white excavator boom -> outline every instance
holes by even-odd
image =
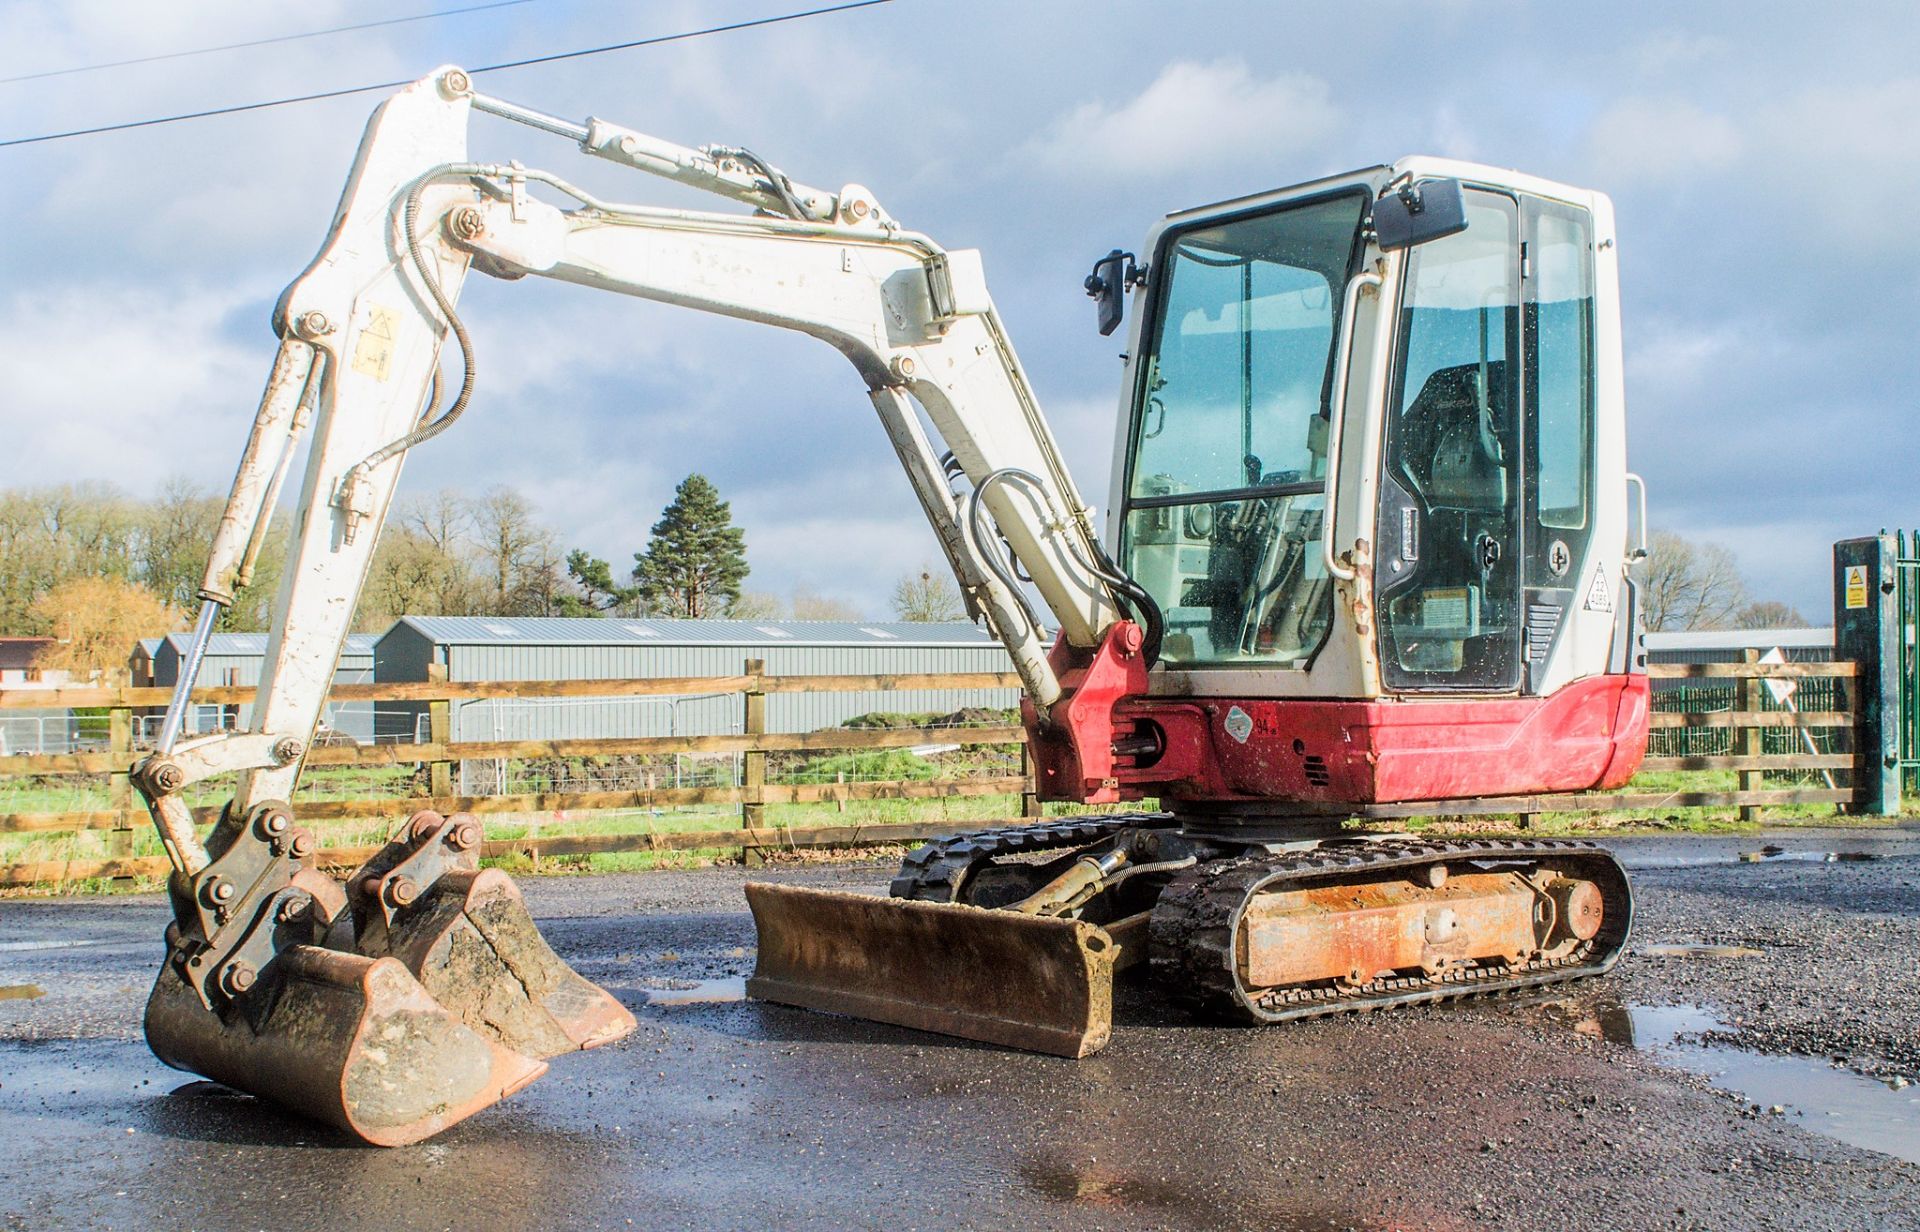
[[[504,278],[538,275],[797,330],[827,341],[852,361],[971,606],[1006,645],[1031,699],[1044,709],[1062,694],[1047,656],[1052,633],[1021,591],[1029,578],[1068,644],[1089,649],[1126,613],[1126,582],[1113,569],[990,300],[976,251],[949,251],[895,223],[858,184],[829,193],[794,183],[744,149],[680,147],[598,119],[579,124],[475,93],[463,72],[446,67],[388,100],[370,121],[326,246],[282,297],[273,321],[282,343],[199,593],[206,604],[149,781],[156,819],[179,866],[193,872],[204,860],[176,794],[184,784],[238,768],[237,810],[291,794],[408,450],[453,422],[472,396],[477,362],[455,306],[470,267]],[[251,729],[178,742],[199,651],[235,588],[246,583],[295,447],[310,433],[313,440]],[[710,213],[608,203],[546,171],[465,161],[465,126],[476,109],[574,139],[584,152],[757,207],[753,214]],[[462,365],[456,392],[441,390],[442,345],[451,333]],[[565,210],[531,194],[538,185],[571,201]],[[923,412],[948,451],[939,455],[919,415]]]

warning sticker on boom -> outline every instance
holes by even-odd
[[[1606,573],[1604,564],[1597,568],[1587,593],[1583,606],[1586,611],[1611,612],[1613,607],[1610,591],[1606,581]]]
[[[353,370],[382,382],[388,381],[397,335],[398,314],[392,309],[372,304],[369,313],[369,318],[355,342],[351,366]]]

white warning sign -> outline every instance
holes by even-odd
[[[1613,605],[1610,589],[1607,583],[1605,566],[1601,566],[1597,568],[1587,592],[1583,606],[1584,610],[1600,612],[1613,612]]]

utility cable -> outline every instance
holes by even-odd
[[[539,56],[464,70],[471,76],[675,42],[889,4],[894,0],[851,0],[845,3],[595,47]],[[0,149],[253,111],[398,88],[413,84],[411,78],[197,111],[0,141]]]
[[[384,19],[228,44],[151,55],[122,60],[38,72],[0,78],[0,85],[65,76],[258,47],[441,18],[530,3],[534,0],[492,0],[492,2],[459,8]]]

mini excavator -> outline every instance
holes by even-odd
[[[342,885],[314,868],[315,840],[289,804],[407,452],[450,427],[474,396],[476,353],[455,307],[466,276],[544,277],[796,330],[826,341],[853,362],[973,614],[1004,644],[1018,676],[1040,798],[1105,809],[956,836],[913,851],[885,897],[749,883],[759,943],[750,996],[1071,1057],[1108,1041],[1114,973],[1142,963],[1165,994],[1212,1018],[1255,1024],[1536,986],[1606,971],[1624,950],[1633,911],[1626,874],[1607,851],[1584,842],[1432,839],[1351,829],[1349,820],[1534,804],[1542,795],[1624,785],[1643,758],[1649,719],[1630,542],[1635,477],[1626,470],[1616,237],[1606,196],[1491,167],[1418,157],[1168,215],[1136,254],[1112,251],[1085,281],[1105,336],[1132,312],[1104,537],[1079,495],[987,291],[980,259],[903,228],[863,186],[813,189],[738,146],[683,147],[595,117],[579,123],[479,93],[462,70],[446,66],[382,103],[369,123],[324,248],[272,314],[280,347],[203,576],[201,615],[155,752],[134,770],[173,867],[167,956],[146,1011],[147,1037],[159,1058],[389,1145],[421,1140],[538,1078],[551,1057],[619,1039],[635,1020],[545,944],[511,879],[480,867],[481,827],[471,816],[420,812]],[[251,572],[297,448],[308,459],[250,728],[183,740],[183,721],[206,638]],[[475,111],[533,127],[601,159],[750,207],[708,213],[611,202],[542,169],[468,160],[467,127]],[[203,844],[183,790],[230,771],[238,786]],[[459,375],[441,377],[449,337]]]

